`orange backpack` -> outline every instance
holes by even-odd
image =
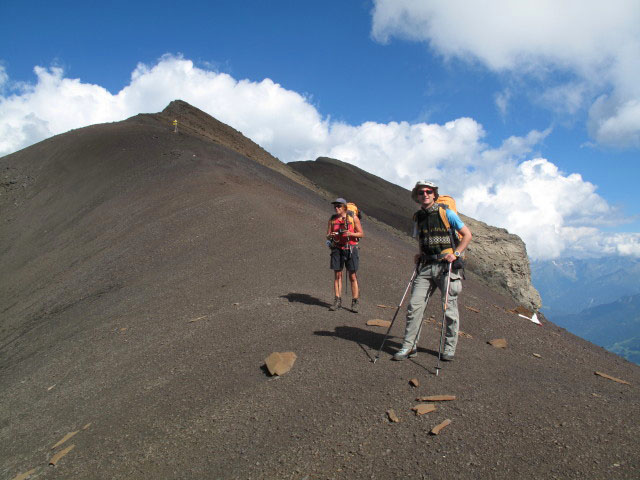
[[[355,227],[353,218],[357,216],[360,220],[362,215],[356,204],[352,202],[347,202],[347,216],[345,220],[346,225],[344,226],[348,229],[349,227],[349,223],[354,224],[354,229]],[[357,244],[360,240],[360,237],[354,237],[353,239]]]
[[[440,211],[439,209],[440,216],[446,228],[449,229],[451,228],[448,220],[446,214],[446,209],[452,209],[457,215],[457,209],[455,200],[453,197],[446,195],[439,195],[436,203],[440,205]]]
[[[353,220],[353,217],[357,216],[360,220],[361,218],[361,214],[358,208],[355,203],[349,202],[347,204],[347,216],[350,216]]]
[[[452,245],[452,249],[455,250],[460,241],[459,233],[453,229],[450,224],[447,217],[446,212],[447,209],[451,209],[457,214],[457,209],[455,200],[453,197],[446,195],[439,195],[436,203],[440,206],[439,211],[440,217],[449,233]]]

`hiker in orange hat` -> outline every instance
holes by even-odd
[[[334,272],[334,302],[328,310],[335,311],[341,308],[342,276],[343,267],[347,269],[351,286],[352,296],[351,310],[355,313],[359,313],[359,288],[356,274],[359,264],[358,241],[364,236],[360,220],[356,214],[348,209],[348,202],[343,198],[338,198],[332,202],[335,212],[329,220],[327,231],[327,242],[331,249],[330,260],[330,267]]]

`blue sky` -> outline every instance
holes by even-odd
[[[624,254],[640,256],[640,212],[637,188],[640,131],[640,3],[633,1],[522,1],[495,0],[478,7],[460,0],[446,2],[395,0],[302,2],[298,1],[138,2],[24,2],[5,0],[0,5],[0,27],[4,39],[0,48],[0,155],[4,155],[52,135],[93,123],[121,120],[137,113],[161,111],[173,98],[181,98],[238,129],[284,161],[311,159],[323,154],[346,160],[407,188],[420,178],[432,178],[457,197],[460,211],[522,236],[532,258]]]

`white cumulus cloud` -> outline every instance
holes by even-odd
[[[495,0],[484,2],[426,0],[418,2],[411,0],[374,0],[372,36],[383,44],[395,37],[428,43],[432,49],[447,58],[455,57],[479,63],[496,72],[534,79],[548,85],[559,80],[553,78],[554,72],[571,79],[564,83],[549,86],[549,91],[542,94],[541,100],[555,109],[562,105],[571,113],[599,97],[589,112],[589,132],[601,144],[624,148],[640,146],[640,81],[640,2],[633,0],[560,0]]]
[[[8,154],[52,135],[91,124],[121,120],[139,113],[161,111],[172,99],[181,98],[235,128],[284,161],[313,159],[319,156],[330,156],[349,162],[390,181],[411,188],[417,179],[428,178],[441,184],[442,192],[456,196],[461,212],[521,235],[532,258],[551,258],[561,255],[569,249],[571,253],[613,252],[640,256],[638,234],[605,234],[600,230],[612,218],[620,219],[612,207],[596,193],[596,186],[583,180],[580,175],[561,173],[551,160],[537,157],[534,148],[551,132],[533,130],[525,136],[508,138],[497,148],[486,145],[483,126],[472,118],[458,118],[442,124],[398,122],[349,125],[322,116],[308,98],[267,79],[257,82],[235,79],[227,74],[195,66],[191,61],[178,56],[165,55],[154,65],[139,65],[132,74],[128,85],[114,95],[100,86],[65,77],[62,69],[35,67],[36,83],[13,85],[2,69],[0,76],[5,88],[0,95],[0,155]]]

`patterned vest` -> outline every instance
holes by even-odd
[[[438,255],[453,252],[451,245],[451,240],[447,229],[440,216],[438,205],[435,205],[427,210],[421,209],[414,214],[414,218],[419,236],[419,242],[422,253],[426,255]]]

